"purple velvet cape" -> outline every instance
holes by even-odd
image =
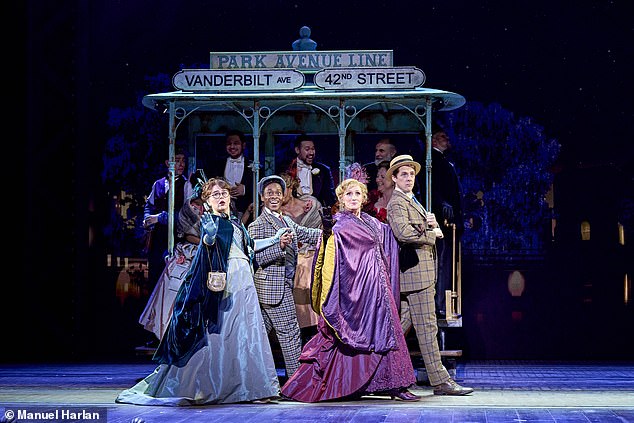
[[[398,258],[398,245],[389,226],[362,212],[361,220],[346,211],[336,214],[337,223],[333,227],[333,240],[336,244],[334,276],[328,294],[321,308],[321,315],[343,343],[357,350],[364,351],[386,352],[396,346],[394,326],[401,323],[393,321],[387,297],[391,294],[398,308],[400,301]]]
[[[319,248],[315,258],[312,289],[314,307],[319,310],[318,333],[305,345],[300,358],[300,368],[287,382],[282,389],[282,394],[301,402],[313,402],[330,400],[407,387],[415,382],[415,376],[398,315],[400,301],[398,255],[398,245],[389,226],[362,212],[360,219],[347,212],[337,213],[332,235],[328,243],[334,242],[334,257],[331,249]],[[331,261],[333,275],[322,274],[331,268],[322,264]],[[324,298],[324,303],[319,303],[319,298]],[[331,276],[332,282],[327,286]]]

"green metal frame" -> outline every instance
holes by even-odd
[[[431,121],[433,112],[454,110],[465,104],[465,98],[458,94],[435,89],[419,88],[405,90],[345,91],[326,91],[309,84],[292,92],[205,93],[196,93],[180,91],[145,95],[143,105],[151,109],[169,114],[169,170],[174,184],[176,130],[186,119],[194,114],[206,113],[224,120],[228,112],[242,118],[251,129],[254,143],[253,162],[253,183],[255,187],[260,176],[260,139],[264,126],[271,130],[297,129],[297,122],[302,122],[301,130],[309,133],[326,129],[327,123],[332,123],[333,133],[337,133],[339,140],[339,179],[343,180],[345,168],[350,161],[346,153],[346,135],[352,130],[359,132],[408,132],[425,130],[426,144],[425,179],[426,190],[425,207],[431,210]],[[170,189],[169,204],[169,235],[168,248],[171,255],[174,245],[173,233],[174,217],[174,191]],[[259,208],[259,197],[254,189],[254,209],[257,216]]]

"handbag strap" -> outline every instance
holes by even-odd
[[[220,265],[220,271],[223,272],[225,271],[224,268],[220,254],[220,249],[219,251],[218,243],[214,239],[214,243],[218,257],[219,267]],[[212,263],[210,258],[209,247],[206,243],[205,245],[210,269],[212,269]]]

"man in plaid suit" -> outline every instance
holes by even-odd
[[[388,222],[400,245],[399,260],[400,269],[401,313],[401,323],[405,334],[413,326],[416,333],[420,349],[430,383],[434,388],[434,395],[464,395],[474,392],[472,388],[462,387],[453,380],[442,363],[437,337],[438,330],[435,309],[436,252],[435,247],[436,236],[442,236],[433,213],[428,213],[413,194],[415,178],[421,167],[410,155],[401,155],[393,158],[385,177],[395,182],[395,188],[387,207]]]
[[[257,267],[254,278],[257,293],[267,331],[274,329],[282,351],[286,370],[286,376],[290,377],[299,367],[299,358],[301,351],[301,342],[300,329],[296,314],[296,309],[292,292],[298,247],[298,242],[309,245],[316,245],[322,233],[321,229],[309,228],[298,225],[280,212],[286,185],[283,179],[275,174],[261,179],[257,187],[264,206],[262,212],[256,220],[249,225],[248,230],[254,240],[275,236],[279,229],[286,227],[290,230],[282,237],[280,243],[254,254]]]

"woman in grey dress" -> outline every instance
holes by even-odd
[[[169,326],[154,356],[159,365],[154,372],[131,388],[120,393],[115,402],[145,405],[166,405],[170,406],[214,404],[246,402],[267,402],[279,395],[279,383],[254,284],[252,261],[253,249],[259,251],[280,241],[281,231],[273,237],[253,242],[241,222],[230,215],[229,185],[224,179],[216,178],[208,181],[203,187],[202,197],[213,213],[205,212],[201,218],[201,243],[184,282],[178,292]],[[207,273],[222,270],[227,272],[226,288],[221,292],[212,292],[206,287]]]

